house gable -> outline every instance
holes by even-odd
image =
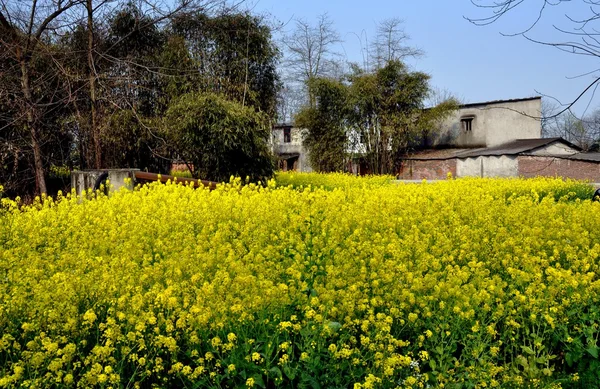
[[[432,143],[437,147],[493,147],[517,139],[541,138],[541,122],[539,118],[541,110],[541,97],[534,97],[522,99],[503,100],[461,105],[458,110],[442,123],[438,134]]]

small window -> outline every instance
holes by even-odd
[[[465,132],[471,132],[472,130],[472,123],[474,118],[472,117],[467,117],[465,118],[461,118],[461,123],[462,127]]]
[[[290,143],[291,141],[291,128],[287,127],[289,128],[284,128],[284,143]]]

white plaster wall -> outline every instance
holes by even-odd
[[[574,154],[579,151],[569,146],[559,142],[555,142],[533,151],[529,154],[542,156],[547,155],[569,155]]]
[[[478,177],[482,176],[482,166],[481,157],[472,158],[460,159],[457,160],[457,168],[456,173],[458,177],[477,176]]]
[[[483,156],[472,158],[458,159],[457,164],[457,176],[460,177],[472,176],[485,177],[514,177],[518,176],[518,160],[516,156]]]
[[[516,156],[486,156],[484,157],[479,157],[483,159],[484,173],[484,177],[514,177],[518,176],[518,160]]]
[[[491,147],[518,139],[541,138],[541,122],[534,117],[539,117],[541,110],[541,99],[535,99],[511,102],[480,104],[482,105],[473,105],[459,109],[440,126],[439,132],[433,143],[438,146],[473,147]],[[466,116],[474,116],[471,133],[463,130],[460,119]]]

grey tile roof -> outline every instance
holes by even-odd
[[[522,139],[516,140],[492,147],[475,148],[465,149],[467,148],[432,149],[420,151],[406,157],[405,160],[443,160],[455,158],[473,158],[483,156],[517,155],[527,153],[556,142],[559,142],[580,151],[579,147],[561,138],[534,138],[532,139]],[[596,157],[591,155],[595,153],[584,153],[590,155],[581,157],[589,160]],[[562,155],[563,158],[568,158],[572,155],[566,156]],[[582,153],[577,153],[576,155],[581,155]]]
[[[598,152],[586,152],[584,153],[579,153],[566,157],[569,159],[585,161],[596,162],[600,162],[600,153]]]
[[[510,103],[526,101],[541,99],[541,96],[532,96],[534,97],[518,98],[509,99],[501,100],[495,100],[480,102],[469,103],[463,104],[460,105],[459,108],[470,108],[480,106],[495,104]]]

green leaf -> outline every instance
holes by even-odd
[[[254,379],[255,385],[262,388],[266,388],[265,384],[264,383],[263,379],[261,375],[254,375],[252,378]]]
[[[437,367],[437,365],[435,361],[436,360],[430,359],[429,361],[429,365],[432,370],[435,371]]]
[[[273,368],[269,369],[269,372],[276,376],[277,378],[282,379],[282,374],[281,370],[277,367],[271,367]]]
[[[568,366],[571,368],[574,362],[574,358],[572,353],[568,352],[565,355],[565,360]]]
[[[530,347],[526,346],[521,346],[522,349],[526,354],[531,355],[535,355],[535,353]]]
[[[296,370],[291,368],[286,365],[283,367],[283,371],[284,373],[290,380],[294,380],[296,376]]]
[[[598,353],[599,348],[595,345],[590,345],[592,346],[588,347],[586,351],[595,358],[597,359],[599,354]]]

